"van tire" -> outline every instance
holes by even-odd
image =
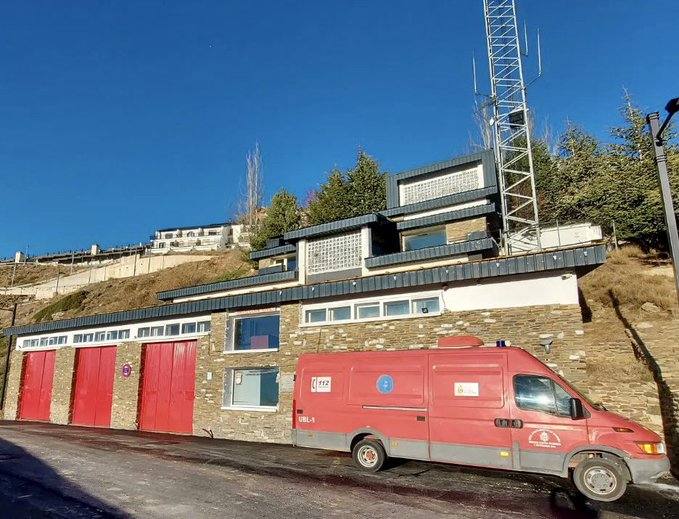
[[[575,468],[573,474],[573,481],[578,490],[586,497],[595,501],[612,502],[622,497],[626,490],[628,480],[625,468],[620,466],[620,462],[610,459],[602,457],[594,457],[583,460]]]
[[[356,465],[363,470],[371,472],[376,472],[380,470],[386,460],[386,453],[381,443],[378,440],[367,438],[358,442],[354,447],[352,451],[352,457]]]

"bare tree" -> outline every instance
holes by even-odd
[[[256,222],[258,212],[262,205],[263,192],[262,169],[262,162],[259,144],[256,142],[254,150],[249,151],[246,156],[246,163],[247,167],[245,192],[242,197],[240,212],[244,223],[251,228]]]

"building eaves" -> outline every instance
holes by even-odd
[[[371,268],[377,268],[400,264],[427,261],[439,259],[462,254],[468,254],[490,249],[497,252],[498,246],[493,238],[487,237],[480,239],[472,240],[415,250],[370,257],[365,259],[366,267]]]
[[[156,232],[169,232],[181,230],[201,229],[205,229],[214,228],[232,225],[232,222],[224,222],[222,223],[217,223],[201,225],[185,226],[181,226],[169,228],[157,229]]]
[[[62,330],[118,324],[154,319],[201,314],[230,309],[242,309],[302,301],[364,294],[397,289],[403,289],[471,280],[573,268],[591,268],[604,262],[606,257],[606,247],[602,244],[535,253],[518,256],[498,258],[405,272],[378,275],[348,280],[294,287],[185,302],[119,312],[11,327],[2,331],[6,335],[20,335],[44,333]]]
[[[282,236],[286,241],[310,238],[339,233],[356,229],[383,221],[384,217],[377,212],[346,219],[334,221],[304,228],[287,232]]]
[[[171,300],[182,297],[188,297],[207,294],[221,291],[238,289],[260,285],[292,281],[297,279],[298,275],[297,271],[285,271],[281,272],[268,273],[212,283],[158,292],[157,296],[159,300],[164,301]]]
[[[265,249],[258,250],[250,253],[250,259],[254,260],[258,260],[281,255],[291,253],[296,251],[296,244],[287,244]]]
[[[495,203],[491,202],[485,204],[479,205],[433,215],[429,216],[405,220],[397,223],[396,227],[398,231],[404,231],[419,228],[432,226],[493,213],[496,211]]]
[[[496,194],[498,191],[496,184],[488,187],[463,192],[411,204],[390,208],[380,212],[386,217],[391,217],[414,213],[423,212],[456,205],[488,197]]]

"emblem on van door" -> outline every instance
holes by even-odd
[[[388,394],[392,392],[394,388],[394,382],[392,376],[386,374],[382,374],[377,380],[376,387],[378,391],[383,394]]]
[[[548,448],[556,448],[561,446],[562,444],[561,440],[557,434],[552,431],[543,429],[541,430],[536,430],[531,433],[528,439],[528,443],[532,445],[537,447]]]

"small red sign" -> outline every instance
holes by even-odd
[[[126,378],[130,376],[132,373],[132,368],[131,364],[127,363],[125,363],[122,367],[122,376]]]

